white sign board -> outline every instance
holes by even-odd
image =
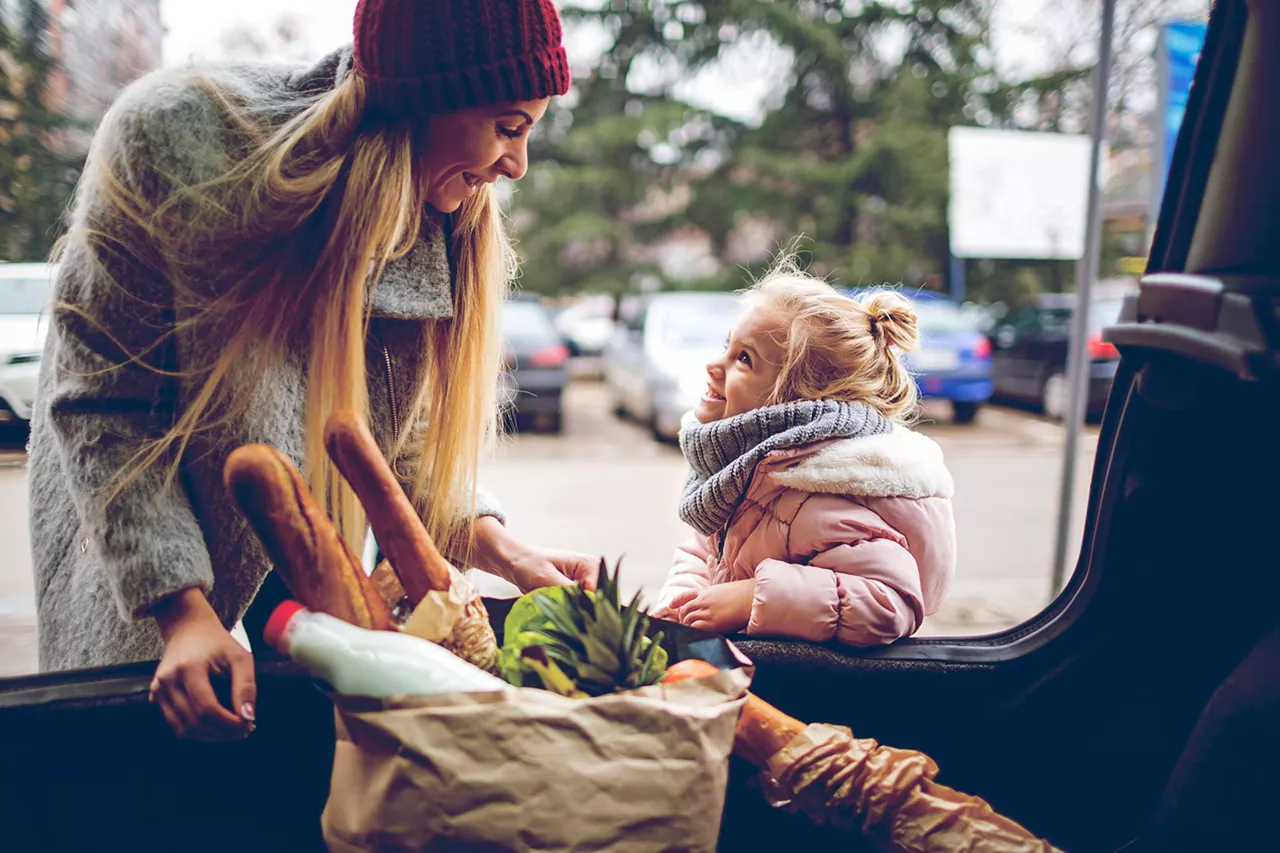
[[[954,126],[949,133],[950,192],[949,223],[952,255],[963,258],[1078,260],[1083,256],[1091,145],[1089,136],[1000,130]]]

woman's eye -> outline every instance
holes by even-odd
[[[498,131],[500,135],[509,139],[517,139],[524,135],[524,128],[511,128],[499,126]]]

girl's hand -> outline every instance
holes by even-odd
[[[200,590],[192,587],[157,604],[154,615],[165,642],[165,649],[150,688],[150,700],[159,705],[169,725],[179,736],[204,741],[222,741],[246,737],[254,729],[256,688],[252,657],[225,629]],[[234,713],[220,704],[213,688],[211,674],[229,676]]]
[[[694,591],[687,591],[674,597],[668,608],[681,623],[693,628],[719,634],[729,634],[743,631],[749,623],[754,597],[755,579],[744,580],[718,584]]]
[[[590,590],[595,590],[600,561],[598,556],[562,551],[546,550],[525,545],[510,537],[500,523],[491,516],[477,521],[477,545],[475,561],[477,567],[503,578],[517,586],[522,593],[548,586],[570,585],[577,583]]]

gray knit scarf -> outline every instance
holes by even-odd
[[[831,439],[869,436],[890,432],[892,424],[875,410],[861,403],[821,401],[800,401],[760,409],[706,424],[690,424],[680,433],[680,446],[690,467],[679,506],[680,518],[705,535],[711,535],[723,528],[743,498],[757,463],[773,450],[796,447]]]

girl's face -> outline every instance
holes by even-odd
[[[527,171],[527,144],[529,132],[546,113],[550,99],[500,104],[431,116],[426,131],[426,148],[421,155],[427,185],[427,201],[440,213],[451,214],[484,183],[495,183],[500,177],[518,181]]]
[[[708,388],[694,410],[694,416],[702,424],[741,414],[764,406],[774,390],[784,357],[788,328],[783,318],[766,306],[752,303],[741,315],[730,336],[725,353],[718,359],[707,365]]]

